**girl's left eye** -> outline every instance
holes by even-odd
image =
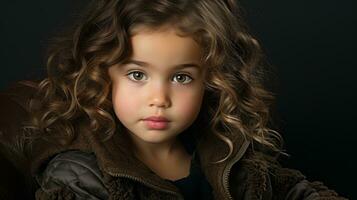
[[[173,78],[178,80],[176,81],[182,84],[186,84],[190,83],[193,79],[188,75],[184,74],[176,74]],[[134,81],[138,81],[142,80],[142,77],[146,75],[145,74],[139,71],[131,71],[133,72],[129,72],[127,75],[129,78],[130,79]]]
[[[176,77],[179,83],[186,84],[190,83],[193,79],[188,75],[184,74],[178,74],[174,76],[174,78]]]

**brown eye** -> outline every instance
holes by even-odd
[[[189,76],[185,74],[179,74],[175,75],[175,76],[177,80],[177,82],[184,84],[186,84],[192,81],[193,79]]]
[[[137,81],[141,80],[141,79],[144,75],[142,72],[138,71],[134,71],[127,74],[127,76],[132,80]]]

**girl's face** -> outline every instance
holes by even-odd
[[[205,70],[200,62],[201,54],[201,50],[198,44],[190,37],[179,37],[176,33],[174,29],[154,30],[156,31],[141,30],[131,37],[131,41],[133,53],[128,62],[120,65],[113,66],[109,68],[109,75],[112,81],[112,97],[113,107],[117,117],[126,128],[130,134],[131,138],[140,143],[153,144],[168,144],[175,140],[176,136],[190,126],[198,116],[203,98],[204,92],[204,84]],[[167,119],[168,123],[150,121],[145,119],[152,116],[159,116]]]

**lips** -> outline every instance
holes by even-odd
[[[143,119],[147,127],[147,128],[151,129],[162,130],[168,128],[169,120],[167,118],[160,116],[153,116]]]
[[[143,119],[146,121],[163,122],[168,122],[170,121],[166,118],[162,116],[150,116],[150,117]]]

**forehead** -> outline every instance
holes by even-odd
[[[199,62],[201,61],[202,53],[201,47],[199,45],[192,37],[186,36],[180,36],[176,29],[164,27],[156,29],[156,30],[148,28],[143,27],[139,27],[134,30],[130,40],[132,48],[132,57],[138,59],[147,59],[158,60],[165,62],[183,62],[192,61]]]

